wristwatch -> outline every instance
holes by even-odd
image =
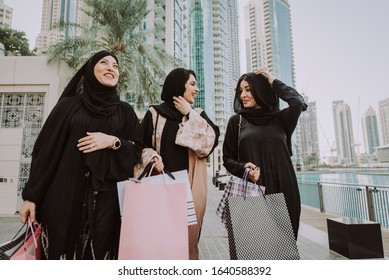
[[[114,141],[111,147],[110,148],[114,150],[115,150],[119,149],[121,145],[121,141],[116,137],[115,137]]]

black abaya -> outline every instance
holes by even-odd
[[[239,129],[238,126],[240,117],[238,113],[230,118],[227,129],[223,147],[223,159],[225,168],[232,174],[239,177],[243,176],[245,163],[251,162],[260,168],[260,178],[258,183],[266,187],[266,194],[282,192],[285,197],[296,239],[297,238],[301,208],[300,199],[296,175],[291,161],[290,138],[296,126],[298,118],[305,107],[304,101],[299,94],[276,79],[273,83],[273,88],[278,97],[288,102],[289,107],[277,113],[268,122],[255,125],[242,117],[239,141],[238,140]]]
[[[120,226],[120,217],[118,205],[116,181],[121,181],[133,176],[133,166],[139,160],[141,151],[140,140],[140,125],[135,113],[129,103],[121,102],[116,111],[110,116],[104,119],[92,117],[87,109],[82,104],[72,116],[66,126],[62,128],[64,141],[59,140],[56,149],[59,154],[57,161],[52,160],[53,170],[49,175],[46,169],[41,169],[39,165],[40,161],[51,161],[42,158],[42,153],[38,153],[39,160],[33,156],[30,178],[23,192],[23,199],[37,203],[37,218],[42,225],[49,238],[48,251],[48,259],[54,259],[65,258],[69,259],[92,258],[100,259],[117,257],[117,251]],[[77,147],[77,141],[89,132],[98,131],[115,135],[121,140],[122,146],[119,150],[106,149],[101,151],[101,158],[104,162],[104,190],[98,192],[94,190],[91,182],[92,172],[85,163],[86,155],[79,151]],[[69,108],[69,102],[73,102],[72,99],[81,99],[80,95],[72,98],[67,98],[58,103],[45,123],[46,127],[40,134],[40,139],[54,138],[52,126],[62,126],[57,121],[61,118],[62,109]],[[109,127],[109,131],[100,130],[102,121]],[[90,251],[90,244],[83,248],[93,238],[93,257]],[[49,176],[43,184],[40,179]],[[45,149],[44,142],[41,149]]]
[[[116,65],[107,66],[106,73],[112,71],[110,76],[115,76],[113,68],[118,65],[118,60],[113,53],[104,50],[95,54],[84,64],[70,81],[46,121],[38,137],[33,149],[30,175],[22,194],[23,199],[35,203],[37,220],[42,224],[44,256],[50,259],[117,259],[120,224],[120,216],[116,183],[133,176],[133,166],[139,161],[142,150],[139,121],[133,109],[128,103],[120,101],[116,86],[109,86],[98,81],[94,70],[97,63],[105,57],[110,56],[116,60]],[[77,146],[79,140],[87,136],[87,132],[98,132],[117,137],[122,144],[118,150],[108,148],[98,149],[90,153],[83,153]]]

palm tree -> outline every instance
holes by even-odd
[[[177,61],[171,56],[158,44],[149,44],[146,40],[159,33],[161,27],[157,26],[152,30],[144,30],[142,24],[149,11],[147,9],[147,0],[83,0],[87,6],[83,11],[92,19],[92,25],[80,25],[63,22],[58,24],[57,28],[71,27],[81,30],[82,36],[67,39],[52,46],[48,49],[49,62],[63,60],[73,69],[78,69],[94,52],[104,49],[114,52],[118,57],[121,73],[119,84],[119,90],[123,99],[135,104],[138,109],[142,109],[147,103],[159,103],[160,86],[165,78],[167,70],[176,65]]]

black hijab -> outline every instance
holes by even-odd
[[[120,99],[118,95],[116,85],[112,87],[108,87],[101,84],[96,78],[94,74],[94,67],[103,57],[112,56],[118,64],[118,58],[111,52],[104,50],[94,55],[84,64],[70,81],[66,88],[64,90],[60,98],[71,97],[80,94],[82,94],[83,103],[91,114],[95,117],[102,118],[109,116],[115,111],[120,102]]]
[[[275,93],[268,81],[267,77],[261,74],[258,75],[252,72],[250,72],[241,76],[238,81],[235,92],[234,106],[234,110],[237,114],[241,114],[246,120],[255,125],[265,125],[272,119],[280,112],[279,105],[279,101],[278,97]],[[240,89],[240,85],[243,80],[247,81],[250,87],[253,96],[257,104],[262,107],[258,109],[248,108],[244,108],[242,101],[240,97],[241,93]]]
[[[181,121],[183,116],[175,107],[173,101],[173,97],[183,96],[185,89],[185,85],[189,79],[191,74],[196,78],[194,71],[188,69],[180,68],[176,68],[169,73],[166,78],[164,82],[162,91],[161,96],[161,100],[165,102],[159,105],[152,105],[157,111],[160,114],[164,117],[173,120]]]

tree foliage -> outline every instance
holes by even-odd
[[[318,164],[319,158],[317,153],[314,152],[308,155],[304,158],[304,165],[307,166],[311,167],[313,166],[317,166]]]
[[[4,44],[6,55],[21,56],[29,56],[34,55],[34,52],[30,51],[29,49],[29,45],[25,32],[16,30],[11,28],[6,25],[0,25],[0,42]]]
[[[146,0],[112,0],[108,1],[102,0],[84,0],[89,7],[83,10],[92,20],[93,24],[84,26],[66,23],[59,23],[58,28],[69,26],[80,29],[82,36],[67,39],[51,47],[48,52],[49,61],[63,60],[72,68],[76,70],[95,52],[104,49],[114,52],[118,57],[120,69],[119,89],[123,99],[135,103],[138,109],[142,109],[146,102],[155,103],[160,102],[161,85],[166,75],[166,71],[176,64],[175,59],[167,54],[164,48],[157,44],[151,44],[146,41],[150,36],[159,33],[159,26],[152,30],[144,30],[143,22],[148,13]]]

